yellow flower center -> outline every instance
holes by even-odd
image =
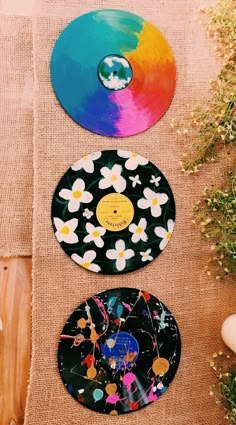
[[[125,255],[124,251],[120,251],[118,255],[119,255],[120,258],[123,258]]]
[[[158,199],[156,198],[154,198],[152,202],[152,205],[155,206],[158,204]]]
[[[70,228],[68,226],[64,226],[60,231],[61,235],[62,234],[68,235],[70,232]]]
[[[81,159],[85,160],[88,160],[89,159],[88,155],[85,156]]]
[[[137,156],[137,154],[136,153],[132,153],[131,156],[132,158],[136,158]]]
[[[113,182],[117,181],[117,176],[116,175],[112,175],[111,180]]]
[[[140,234],[141,233],[143,232],[143,228],[141,227],[137,227],[136,230],[136,232]]]
[[[85,262],[80,265],[86,269],[88,269],[91,263],[89,262]]]
[[[172,233],[168,232],[167,233],[165,237],[168,241],[171,239],[172,235]]]
[[[93,237],[99,237],[100,236],[100,232],[98,231],[94,231],[92,234]]]
[[[72,194],[73,198],[78,199],[82,196],[82,192],[80,191],[74,191]]]

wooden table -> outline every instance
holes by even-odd
[[[23,425],[27,389],[29,374],[31,346],[31,258],[19,258],[5,259],[1,258],[0,261],[0,425]]]

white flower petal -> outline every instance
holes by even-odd
[[[74,218],[64,223],[65,225],[69,227],[71,231],[73,231],[77,228],[78,224],[78,219],[76,218]]]
[[[83,240],[85,243],[88,243],[92,241],[93,239],[90,234],[86,236],[85,236]]]
[[[113,186],[116,192],[119,193],[123,192],[125,190],[126,186],[126,181],[121,175],[114,183],[113,181]]]
[[[93,239],[96,246],[100,248],[102,248],[104,246],[104,242],[101,237],[97,237]]]
[[[132,158],[132,157],[128,159],[125,163],[125,168],[129,170],[133,170],[132,171],[136,169],[137,168],[139,164],[138,161],[138,157]]]
[[[78,243],[79,239],[77,235],[73,232],[71,232],[71,233],[67,235],[63,235],[63,240],[65,243],[72,244]]]
[[[96,264],[92,263],[88,268],[90,270],[97,273],[101,270],[100,266]]]
[[[165,238],[167,233],[166,229],[163,228],[163,227],[157,226],[159,227],[155,227],[154,231],[157,236],[161,238]]]
[[[126,266],[126,262],[124,257],[118,257],[118,258],[116,262],[116,267],[118,271],[122,271],[125,267]]]
[[[93,196],[90,192],[86,191],[84,191],[80,199],[80,202],[85,203],[89,203],[93,200]]]
[[[94,171],[94,164],[92,160],[91,159],[87,159],[83,161],[83,169],[88,173],[93,173]]]
[[[64,240],[63,236],[60,232],[59,229],[55,234],[55,235],[57,239],[60,243]]]
[[[140,234],[136,233],[135,232],[132,236],[131,241],[134,243],[136,243],[140,241]]]
[[[72,189],[72,191],[79,191],[83,192],[85,188],[85,184],[83,180],[79,178],[78,179],[77,178],[73,184]]]
[[[149,161],[145,158],[143,156],[139,155],[138,158],[139,156],[139,164],[142,165],[147,165]]]
[[[71,259],[77,263],[77,264],[81,265],[83,262],[83,258],[77,254],[75,253],[71,255]]]
[[[140,227],[144,229],[145,231],[147,224],[147,222],[145,218],[141,218],[138,224],[138,227]]]
[[[96,228],[97,232],[98,230],[101,236],[102,236],[106,233],[106,229],[100,226],[99,226]]]
[[[106,251],[106,256],[107,258],[113,260],[111,259],[116,259],[117,257],[117,251],[114,249],[110,249]]]
[[[167,227],[169,232],[172,233],[174,229],[175,223],[172,219],[169,219],[167,222]]]
[[[162,241],[161,241],[159,246],[160,250],[164,250],[168,243],[168,240],[166,239],[162,239]]]
[[[151,214],[153,217],[157,217],[161,216],[162,211],[160,206],[158,205],[151,205]]]
[[[74,172],[75,171],[81,170],[83,167],[83,163],[81,159],[77,161],[71,166],[71,168]]]
[[[118,164],[114,164],[113,168],[112,166],[111,174],[114,175],[112,174],[119,176],[121,174],[122,170],[122,166]]]
[[[115,246],[115,247],[118,252],[123,251],[125,251],[125,245],[124,241],[120,239],[121,240],[116,241]]]
[[[167,203],[167,202],[169,198],[165,193],[157,193],[158,200],[160,205],[162,205],[166,203]]]
[[[149,208],[151,204],[150,201],[144,198],[142,198],[138,200],[137,205],[140,209],[145,209]]]
[[[130,223],[129,230],[129,231],[133,233],[133,231],[134,233],[137,227],[133,222],[131,225]]]
[[[102,154],[101,151],[96,151],[98,152],[92,152],[94,153],[90,154],[90,158],[94,161],[100,158]]]
[[[101,174],[106,178],[110,178],[111,174],[111,170],[107,167],[102,167],[100,171]]]
[[[53,220],[55,226],[57,230],[59,230],[64,227],[65,223],[59,218],[58,217],[54,217]]]
[[[87,251],[86,251],[83,258],[84,262],[89,262],[91,263],[96,257],[96,252],[93,250],[89,250]]]
[[[72,191],[67,189],[63,189],[59,192],[59,196],[64,199],[66,200],[70,200],[72,196]]]
[[[80,201],[77,199],[73,199],[73,198],[69,201],[68,206],[68,208],[69,212],[74,213],[72,212],[77,212],[79,210],[80,206]]]
[[[125,259],[129,259],[133,257],[135,254],[133,250],[131,249],[127,249],[125,252]]]
[[[152,201],[153,199],[157,197],[157,194],[149,188],[145,188],[143,192],[144,195],[147,199]]]
[[[145,242],[147,242],[148,238],[147,234],[144,232],[140,234],[140,239]]]
[[[117,152],[118,156],[122,157],[123,158],[130,158],[131,154],[132,154],[132,152],[123,150],[118,150]]]
[[[99,183],[99,188],[103,190],[104,189],[106,189],[110,187],[111,185],[112,187],[112,183],[111,180],[106,179],[108,178],[104,178],[100,180]]]
[[[90,233],[94,231],[95,227],[92,223],[86,223],[86,229],[88,233]]]

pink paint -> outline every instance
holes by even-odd
[[[135,381],[136,377],[132,372],[128,372],[128,373],[124,375],[123,380],[124,385],[127,387],[127,391],[130,391],[131,389],[131,384]]]
[[[118,130],[118,136],[125,136],[138,133],[149,127],[153,120],[152,114],[148,108],[149,107],[145,108],[142,103],[142,99],[140,99],[140,105],[138,97],[134,98],[131,90],[127,88],[126,90],[122,90],[112,93],[110,97],[111,102],[114,102],[119,108],[119,118],[116,122],[115,125]],[[125,107],[122,106],[125,105]]]
[[[112,404],[116,404],[120,399],[118,394],[116,393],[114,394],[108,395],[107,400],[106,398],[106,402]]]

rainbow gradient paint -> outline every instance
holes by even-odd
[[[59,36],[53,51],[51,61],[51,80],[56,96],[67,113],[80,125],[98,134],[117,137],[123,137],[137,134],[149,128],[157,122],[166,111],[170,104],[174,94],[176,77],[176,70],[174,58],[169,45],[161,33],[155,26],[136,15],[125,11],[113,9],[101,9],[81,16],[70,23]]]

